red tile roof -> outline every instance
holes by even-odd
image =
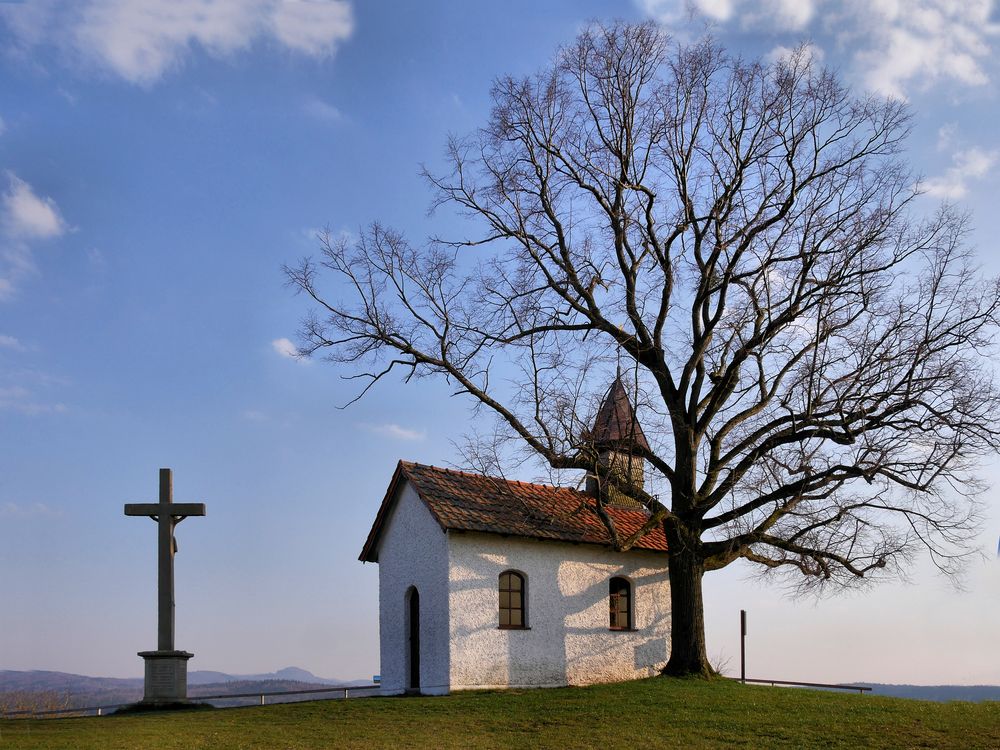
[[[472,531],[545,540],[608,545],[611,538],[594,511],[595,501],[592,496],[574,489],[514,481],[400,461],[359,558],[367,562],[377,562],[377,545],[383,527],[395,503],[400,481],[409,481],[436,521],[446,530]],[[608,506],[608,512],[622,537],[639,529],[649,516],[644,510]],[[667,547],[663,527],[656,527],[634,545],[635,549],[666,552]]]

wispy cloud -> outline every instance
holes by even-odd
[[[37,194],[29,184],[9,170],[6,174],[8,185],[7,189],[0,197],[0,301],[13,298],[18,283],[37,269],[34,260],[34,243],[54,239],[64,235],[68,228],[54,200]]]
[[[997,162],[1000,152],[996,149],[987,150],[978,147],[956,150],[952,156],[952,166],[942,175],[928,179],[922,185],[929,195],[948,200],[959,200],[967,195],[970,182],[981,179],[991,173],[993,167]]]
[[[939,128],[936,147],[938,151],[945,151],[953,147],[956,142],[958,131],[958,126],[956,122],[949,122]]]
[[[31,416],[50,414],[60,414],[67,411],[67,407],[61,403],[52,403],[39,400],[31,390],[20,385],[12,385],[8,386],[0,386],[0,411],[12,411]]]
[[[66,101],[70,106],[75,106],[79,100],[79,95],[66,89],[61,86],[56,88],[56,93]]]
[[[51,508],[45,504],[40,502],[25,504],[21,504],[13,502],[6,502],[0,505],[0,518],[17,519],[42,518],[51,519],[56,519],[64,517],[62,511]]]
[[[355,25],[350,0],[142,0],[50,0],[46,2],[0,5],[0,15],[13,33],[21,55],[28,55],[33,48],[48,44],[59,48],[69,60],[77,59],[139,85],[152,85],[169,71],[180,67],[196,48],[215,58],[229,58],[250,48],[255,42],[266,41],[302,55],[318,58],[332,56],[340,44],[351,36]]]
[[[984,65],[990,60],[999,26],[991,20],[993,0],[971,0],[956,3],[951,0],[912,0],[908,2],[853,0],[850,6],[857,33],[864,41],[864,47],[857,52],[855,59],[868,86],[882,93],[902,97],[909,88],[923,89],[938,83],[955,83],[965,86],[982,86],[990,81]]]
[[[66,231],[66,226],[55,203],[51,198],[38,196],[29,184],[8,170],[7,175],[9,186],[3,197],[4,226],[8,234],[14,237],[29,239],[47,239],[60,236]]]
[[[814,43],[808,43],[800,47],[789,47],[782,45],[775,46],[764,58],[768,63],[786,62],[790,62],[797,54],[801,54],[803,60],[810,60],[816,63],[821,63],[825,55],[824,51]]]
[[[731,26],[754,32],[829,34],[850,57],[855,77],[865,88],[904,99],[908,91],[921,90],[940,84],[956,84],[966,87],[979,87],[989,82],[988,64],[995,53],[996,40],[1000,37],[1000,25],[993,20],[994,0],[906,0],[843,0],[820,3],[815,0],[636,0],[638,7],[673,30],[685,21]]]
[[[387,424],[373,425],[367,424],[362,426],[369,431],[378,435],[396,440],[411,441],[420,441],[426,439],[426,432],[422,430],[418,430],[404,427],[394,423],[385,423]]]
[[[106,264],[106,259],[101,250],[95,247],[92,247],[87,250],[87,260],[94,268],[103,268]]]
[[[304,103],[302,107],[303,112],[309,116],[330,123],[334,123],[341,122],[344,118],[342,112],[335,106],[317,97],[313,96],[308,98]]]
[[[290,339],[282,337],[272,341],[271,345],[274,352],[283,357],[290,358],[302,363],[309,363],[308,359],[299,356],[299,352],[298,348]]]
[[[6,349],[21,352],[27,350],[23,343],[13,336],[4,334],[0,334],[0,349]]]

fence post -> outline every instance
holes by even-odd
[[[260,705],[265,705],[265,698],[264,694],[261,694],[260,697]]]
[[[741,681],[744,685],[746,682],[745,642],[747,633],[747,623],[746,610],[740,609],[741,635]]]

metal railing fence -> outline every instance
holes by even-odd
[[[348,699],[352,691],[356,697],[362,697],[365,692],[369,695],[381,686],[374,683],[369,685],[355,685],[273,692],[257,692],[211,695],[197,695],[189,696],[189,701],[196,702],[217,701],[252,698],[257,699],[257,705],[267,705],[267,699],[282,696],[340,693],[340,696],[321,697],[314,700]],[[0,712],[0,718],[27,718],[76,714],[103,716],[109,711],[134,704],[134,702],[104,705],[40,710],[28,709]]]
[[[817,683],[767,679],[747,678],[733,677],[728,679],[750,683],[767,684],[771,686],[795,686],[856,691],[860,694],[872,691],[872,687],[857,685]]]

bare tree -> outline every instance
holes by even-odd
[[[361,393],[397,369],[413,376],[443,375],[498,421],[484,448],[503,456],[513,440],[555,470],[580,470],[625,490],[650,510],[648,530],[662,523],[668,540],[673,622],[669,674],[711,673],[705,650],[702,575],[741,558],[806,586],[846,585],[901,572],[922,549],[946,572],[969,550],[977,524],[977,464],[998,448],[998,395],[987,357],[995,341],[1000,285],[980,279],[965,243],[967,219],[948,207],[921,215],[918,184],[899,155],[909,126],[906,107],[900,101],[855,96],[802,50],[773,64],[736,58],[710,42],[674,45],[655,25],[592,26],[533,79],[498,78],[488,125],[466,138],[449,140],[445,175],[424,170],[438,206],[455,207],[469,218],[470,238],[412,246],[400,234],[375,224],[355,242],[325,240],[321,258],[285,270],[292,285],[316,303],[304,324],[302,352],[349,364],[363,383]],[[624,361],[646,440],[631,447],[655,482],[642,491],[598,460],[585,428],[615,363]],[[619,535],[598,503],[616,548],[628,549],[637,539]]]

